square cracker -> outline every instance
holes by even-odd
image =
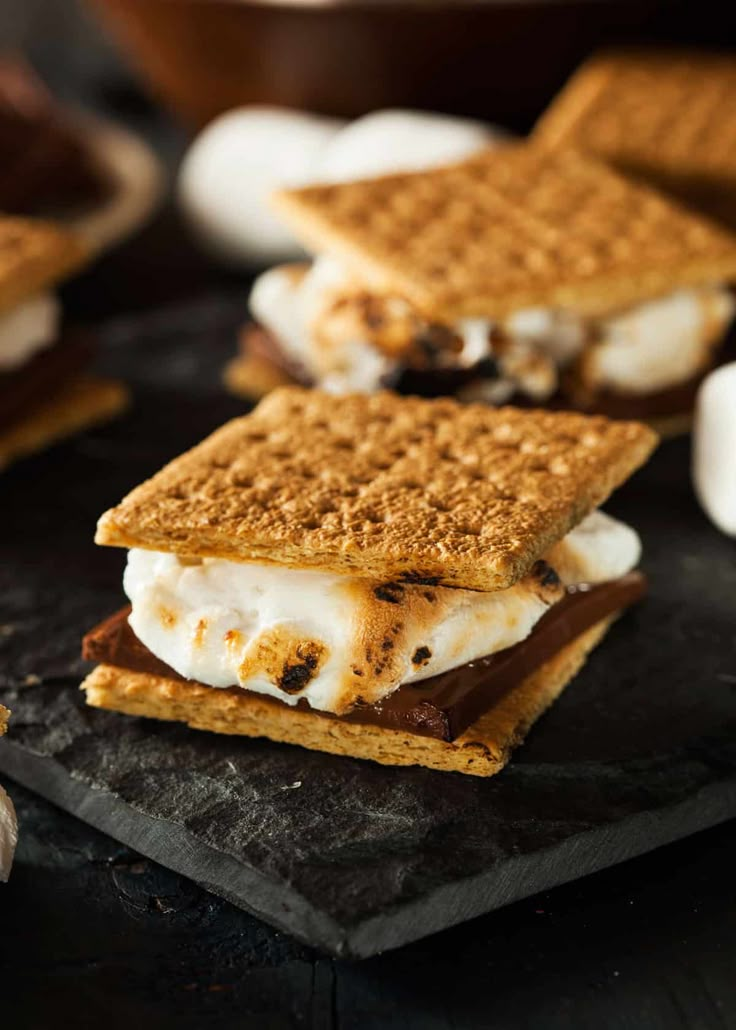
[[[104,665],[97,666],[82,684],[89,705],[131,715],[183,722],[193,728],[250,737],[261,737],[340,755],[371,760],[386,765],[415,765],[485,777],[499,773],[538,717],[556,700],[604,635],[613,619],[598,623],[566,647],[518,685],[452,743],[373,725],[352,723],[277,704],[267,698],[248,692],[226,691]]]
[[[53,398],[29,411],[22,420],[0,431],[0,471],[16,461],[31,454],[39,452],[72,435],[113,418],[128,406],[129,396],[126,387],[117,381],[88,376],[84,376],[65,384]]]
[[[88,248],[80,237],[52,223],[33,219],[0,215],[0,313],[10,309],[37,293],[46,289],[78,269],[88,257]]]
[[[644,425],[576,414],[463,405],[449,399],[428,400],[387,393],[340,396],[288,386],[272,393],[250,414],[230,422],[133,491],[121,504],[101,516],[96,540],[102,544],[326,570],[386,581],[400,579],[484,590],[504,589],[523,576],[550,546],[600,503],[650,455],[657,436]]]
[[[393,292],[409,300],[428,318],[446,323],[464,317],[502,317],[524,308],[543,306],[574,309],[593,317],[684,287],[736,277],[736,238],[646,187],[630,181],[603,165],[574,152],[516,145],[485,153],[462,163],[435,170],[342,184],[315,186],[278,193],[273,202],[302,242],[319,251],[328,251],[346,262],[370,289]]]
[[[0,737],[6,732],[10,715],[10,711],[6,708],[0,704]]]
[[[605,51],[593,56],[576,72],[537,123],[533,140],[550,147],[576,146],[677,195],[736,226],[736,56],[693,51],[635,49]]]

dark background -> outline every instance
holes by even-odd
[[[349,1030],[517,1028],[551,1030],[574,1027],[723,1030],[736,1025],[736,825],[728,824],[609,871],[534,898],[396,952],[360,963],[328,960],[9,783],[20,817],[20,844],[10,884],[0,887],[0,1027],[15,1030],[67,1026],[100,1028],[307,1027]],[[5,0],[0,6],[0,41],[26,44],[38,68],[60,94],[114,114],[145,134],[173,166],[185,136],[140,94],[111,49],[72,4],[57,0]],[[67,310],[75,318],[95,325],[141,309],[170,310],[180,300],[245,306],[246,283],[212,268],[192,251],[174,213],[167,209],[148,230],[67,289]],[[697,5],[698,17],[708,18],[708,6]]]

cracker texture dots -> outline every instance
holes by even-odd
[[[458,405],[452,400],[425,400],[386,393],[340,397],[294,387],[274,391],[250,414],[228,423],[201,444],[174,461],[101,518],[97,536],[98,543],[168,551],[185,555],[282,564],[383,579],[493,590],[509,586],[526,573],[547,548],[601,502],[649,456],[657,437],[643,425],[575,414]]]
[[[736,188],[736,57],[695,51],[626,49],[593,55],[576,73],[541,118],[534,135],[539,142],[552,146],[576,145],[632,171],[656,177],[660,174],[669,176],[668,185],[695,186],[699,177]]]
[[[736,239],[685,208],[573,150],[519,145],[481,154],[462,163],[431,171],[284,191],[275,196],[274,205],[305,244],[316,251],[326,251],[345,261],[371,289],[392,291],[409,300],[428,317],[447,322],[462,317],[502,317],[526,307],[564,307],[597,316],[679,288],[727,279],[736,274]]]

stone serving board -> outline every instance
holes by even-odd
[[[79,640],[86,629],[120,605],[123,554],[92,545],[95,520],[102,511],[164,462],[243,408],[219,387],[219,370],[230,351],[241,303],[217,301],[164,315],[116,322],[105,330],[102,365],[131,382],[137,404],[125,418],[18,466],[3,476],[0,515],[0,701],[13,710],[10,735],[0,742],[0,771],[139,851],[307,942],[337,955],[366,956],[432,933],[520,898],[619,862],[736,815],[736,546],[709,526],[690,494],[687,441],[665,444],[650,465],[619,493],[607,509],[635,524],[643,535],[652,591],[647,602],[621,620],[556,706],[538,724],[508,769],[489,781],[416,769],[392,769],[263,741],[223,737],[88,709],[77,687],[86,670],[79,657]]]

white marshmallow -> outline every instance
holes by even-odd
[[[724,533],[736,536],[736,363],[731,363],[710,373],[701,385],[696,402],[692,447],[693,459],[692,472],[695,491],[703,508],[713,523]]]
[[[592,385],[608,388],[615,392],[646,394],[662,391],[689,380],[707,363],[712,346],[720,341],[736,309],[734,298],[726,286],[714,286],[697,289],[679,290],[651,302],[639,305],[601,323],[601,340],[586,353],[586,377]]]
[[[224,114],[204,129],[191,145],[181,165],[177,186],[179,203],[202,242],[217,258],[235,264],[266,264],[293,259],[303,253],[288,229],[269,211],[268,196],[278,188],[365,177],[400,170],[416,170],[461,159],[504,138],[502,131],[473,121],[410,111],[380,111],[347,125],[342,121],[277,107],[244,107]]]
[[[0,785],[0,881],[6,882],[9,878],[17,842],[18,832],[17,819],[13,803],[2,787]]]
[[[530,308],[516,311],[504,321],[503,327],[510,336],[538,347],[560,365],[566,364],[580,352],[585,344],[587,331],[585,320],[573,312],[556,309]]]
[[[177,186],[178,199],[194,230],[208,248],[221,259],[233,263],[268,263],[288,259],[301,252],[292,235],[271,212],[268,205],[268,196],[279,187],[303,185],[315,180],[324,148],[344,122],[274,107],[252,107],[233,110],[219,117],[204,129],[191,145],[181,165]]]
[[[415,171],[460,161],[485,148],[498,144],[509,137],[502,131],[481,122],[419,111],[387,109],[365,115],[345,127],[327,144],[320,165],[320,176],[323,181],[337,182],[401,172]]]
[[[566,584],[586,582],[590,583],[605,582],[619,577],[637,566],[641,557],[641,540],[634,529],[602,511],[598,510],[591,513],[558,544],[553,547],[546,557]]]
[[[329,295],[345,287],[346,277],[341,265],[328,256],[321,256],[305,268],[304,275],[297,275],[294,266],[278,266],[265,272],[255,280],[249,300],[250,308],[255,319],[275,336],[287,355],[298,361],[322,389],[337,394],[351,392],[372,392],[379,389],[396,364],[368,342],[359,339],[349,340],[338,349],[319,344],[311,330],[318,320],[320,309]]]
[[[389,668],[372,688],[376,702],[403,683],[423,679],[508,647],[526,638],[554,598],[526,579],[507,590],[489,593],[435,587],[432,604],[422,600],[425,588],[406,586],[389,606],[374,594],[373,585],[352,576],[207,558],[198,563],[181,562],[175,554],[130,550],[123,586],[132,606],[130,624],[137,637],[157,657],[183,676],[220,689],[236,684],[294,705],[301,696],[318,710],[342,711],[347,693],[369,687],[364,679],[357,688],[350,672],[365,661],[366,636],[378,654],[388,607],[391,625],[401,622],[402,632],[391,640]],[[633,530],[598,512],[587,519],[555,548],[563,582],[568,571],[576,583],[615,578],[634,568],[639,556],[638,538]],[[273,670],[283,668],[285,658],[300,642],[317,643],[321,664],[298,694],[284,693]],[[419,647],[428,651],[428,659],[418,664],[412,660]]]
[[[18,368],[26,363],[37,353],[52,344],[57,336],[60,313],[59,301],[50,293],[42,293],[23,302],[0,316],[0,371],[5,372]]]

